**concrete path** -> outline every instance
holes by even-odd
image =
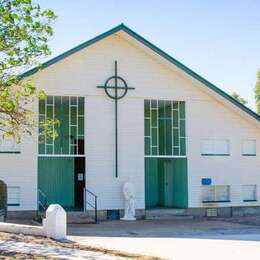
[[[223,237],[219,237],[218,239],[203,238],[199,239],[187,238],[130,238],[92,237],[84,238],[74,237],[74,241],[84,244],[123,251],[127,252],[143,254],[152,256],[156,256],[168,259],[181,260],[197,259],[204,260],[234,259],[239,260],[246,260],[244,259],[256,260],[260,260],[260,242],[232,240],[227,240]],[[243,240],[243,237],[239,238]]]
[[[83,226],[72,226],[68,229],[71,235],[69,239],[82,244],[124,251],[132,253],[142,254],[177,260],[187,260],[194,259],[207,260],[209,259],[214,260],[225,259],[246,260],[244,259],[256,260],[260,260],[260,228],[255,226],[251,226],[225,222],[226,221],[192,221],[139,221],[132,223],[127,223],[119,221],[101,223],[97,225]]]
[[[99,260],[126,259],[119,257],[113,256],[98,252],[88,251],[79,250],[66,248],[53,246],[48,246],[41,244],[35,244],[22,242],[12,241],[6,241],[0,240],[0,250],[3,250],[9,252],[15,252],[19,253],[36,255],[40,256],[44,256],[61,259],[68,259],[72,260],[87,259]]]

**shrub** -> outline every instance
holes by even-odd
[[[4,217],[6,217],[7,209],[7,186],[1,179],[0,181],[0,210],[4,210]]]

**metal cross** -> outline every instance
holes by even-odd
[[[108,96],[109,97],[115,100],[115,176],[118,177],[118,100],[121,99],[127,94],[128,90],[134,89],[136,89],[132,87],[128,87],[126,82],[122,77],[118,76],[117,71],[117,61],[115,61],[115,75],[108,78],[103,86],[97,86],[97,88],[103,88]],[[114,85],[110,83],[114,81]],[[114,90],[111,94],[110,90]],[[120,90],[122,90],[122,93],[119,93]]]

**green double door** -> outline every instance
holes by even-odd
[[[74,157],[38,157],[38,189],[44,193],[47,197],[49,204],[53,203],[57,203],[61,205],[66,208],[73,208],[74,206]]]
[[[186,158],[173,158],[169,159],[159,158],[145,158],[145,194],[146,208],[167,207],[171,207],[186,208],[187,206],[188,195],[187,186],[187,162]]]

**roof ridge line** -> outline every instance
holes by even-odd
[[[187,67],[187,66],[180,62],[164,51],[128,27],[123,23],[120,24],[105,32],[100,34],[93,38],[80,44],[73,48],[72,48],[65,52],[43,63],[39,66],[33,68],[21,74],[21,78],[24,78],[30,76],[43,69],[81,50],[82,49],[87,47],[121,30],[128,34],[135,39],[140,42],[153,51],[173,64],[186,73],[200,82],[204,85],[212,90],[248,114],[258,121],[260,121],[260,116],[255,112],[246,106],[242,104],[230,95],[206,79]]]
[[[166,59],[191,76],[222,96],[252,116],[259,121],[260,121],[260,115],[259,115],[255,112],[246,106],[242,104],[230,95],[223,90],[212,83],[189,68],[181,62],[176,59],[155,45],[140,35],[138,34],[128,27],[124,25],[125,26],[121,29],[126,32],[135,38],[138,37],[138,40],[161,56]]]
[[[22,78],[24,78],[30,76],[43,69],[63,59],[88,46],[93,44],[98,41],[121,30],[121,29],[126,26],[122,23],[118,25],[109,30],[108,30],[103,33],[98,35],[91,39],[84,42],[50,59],[44,62],[38,66],[32,68],[26,71],[19,76]]]

